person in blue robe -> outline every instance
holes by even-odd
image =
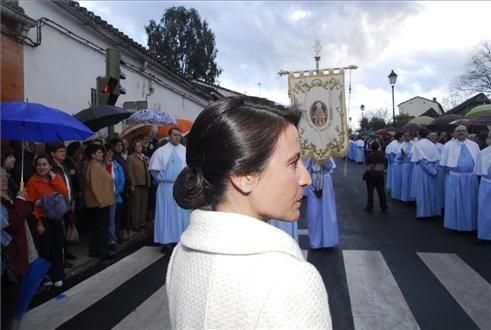
[[[335,198],[331,176],[332,171],[336,166],[334,160],[331,158],[321,164],[318,163],[311,158],[309,158],[305,161],[307,169],[312,177],[312,185],[304,189],[307,200],[307,216],[309,233],[310,245],[313,249],[338,246],[339,242],[339,232],[337,218]]]
[[[463,231],[475,231],[477,227],[478,187],[478,180],[476,174],[476,164],[479,153],[479,146],[474,142],[468,139],[468,133],[465,125],[458,125],[454,131],[454,138],[445,144],[442,150],[440,165],[445,167],[448,172],[446,177],[444,227],[448,229]]]
[[[162,250],[163,253],[168,253],[173,245],[179,242],[181,235],[189,224],[190,212],[178,206],[173,196],[173,186],[177,177],[186,165],[186,161],[185,156],[186,152],[185,147],[180,144],[181,133],[178,129],[172,128],[169,133],[169,142],[155,151],[151,157],[149,169],[153,179],[158,185],[156,193],[156,204],[154,224],[154,242],[163,245]]]
[[[491,240],[491,132],[488,137],[488,147],[480,151],[477,168],[477,173],[481,178],[478,196],[478,208],[477,227],[478,235],[477,233],[478,243],[484,240]]]
[[[440,205],[442,209],[443,210],[445,206],[445,185],[446,173],[445,168],[439,165],[438,164],[437,171],[437,179],[439,191],[440,201]],[[430,132],[428,136],[428,139],[436,146],[440,156],[441,157],[442,150],[443,146],[439,141],[439,136],[437,132]]]
[[[401,193],[400,200],[405,202],[414,201],[415,199],[411,195],[411,190],[412,176],[414,164],[411,161],[412,148],[414,143],[412,140],[411,134],[407,131],[404,135],[404,142],[401,147],[401,153],[397,156],[401,162]]]
[[[391,188],[391,196],[393,199],[400,200],[402,193],[402,159],[403,158],[399,157],[401,151],[402,143],[402,134],[400,134],[396,144],[393,145],[390,151],[391,153],[392,164],[391,183],[390,182]]]
[[[282,230],[298,242],[298,222],[296,221],[284,221],[273,219],[272,219],[268,221],[268,223],[281,230]]]
[[[350,137],[349,142],[349,151],[347,156],[348,160],[355,160],[355,153],[356,155],[355,146],[356,148],[355,143]]]
[[[424,128],[419,131],[420,140],[413,146],[411,161],[414,165],[411,188],[411,195],[416,201],[416,218],[427,218],[441,215],[441,207],[439,189],[439,184],[437,176],[440,158],[440,154],[436,145],[426,138],[428,133]]]
[[[400,140],[402,136],[402,132],[397,132],[393,140],[389,143],[385,149],[385,155],[387,162],[387,169],[386,188],[389,193],[392,189],[393,173],[393,166],[395,155],[392,151],[396,146],[400,145],[399,139]]]
[[[359,164],[363,164],[365,159],[365,152],[364,141],[359,137],[355,143],[355,162]]]

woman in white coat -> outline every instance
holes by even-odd
[[[263,99],[242,96],[224,98],[210,105],[201,112],[187,138],[187,166],[179,176],[174,186],[174,197],[181,207],[194,210],[191,215],[190,224],[173,253],[168,268],[166,283],[172,328],[226,328],[243,329],[266,328],[332,329],[326,290],[318,271],[305,260],[297,243],[286,233],[267,223],[268,219],[281,219],[285,221],[297,221],[304,188],[311,184],[311,179],[300,158],[300,145],[296,126],[300,117],[299,111],[281,107]]]

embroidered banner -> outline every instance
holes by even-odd
[[[347,153],[349,149],[349,145],[347,119],[347,114],[345,102],[344,79],[344,69],[335,73],[307,74],[290,74],[288,79],[289,87],[289,92],[293,105],[296,105],[302,112],[302,117],[299,124],[300,139],[302,150],[302,158],[312,157],[319,162],[327,160],[330,156],[339,157],[344,157]]]

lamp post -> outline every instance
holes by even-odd
[[[363,113],[364,113],[365,106],[362,104],[360,107],[361,112],[362,116],[362,120],[364,117]]]
[[[392,91],[392,95],[393,113],[393,124],[395,127],[395,111],[394,94],[394,86],[396,82],[397,78],[397,74],[393,71],[395,70],[391,70],[391,72],[388,77],[391,85]]]
[[[315,54],[314,58],[316,62],[316,74],[319,74],[319,68],[320,54],[322,47],[319,40],[317,38],[313,47]]]

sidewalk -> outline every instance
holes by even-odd
[[[76,256],[76,259],[71,259],[67,261],[74,266],[70,268],[65,268],[65,281],[97,265],[102,262],[98,257],[89,257],[88,246],[88,237],[83,235],[78,243],[71,243],[67,246],[70,253]],[[128,240],[120,243],[115,253],[118,255],[136,243],[147,239],[153,236],[153,224],[150,223],[150,227],[138,232],[130,231]]]

